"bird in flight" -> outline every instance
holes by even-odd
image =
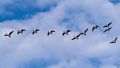
[[[105,28],[104,32],[110,31],[112,28],[113,27],[110,27],[106,29]]]
[[[56,31],[54,30],[50,30],[52,31],[48,31],[47,35],[49,36],[49,35],[54,33]]]
[[[78,34],[77,36],[73,36],[75,37],[70,40],[72,40],[79,39],[80,35],[84,34],[82,33]]]
[[[39,31],[41,31],[39,29],[35,29],[34,31],[33,29],[32,35],[33,35]]]
[[[92,32],[100,26],[96,25],[94,27],[93,25]]]
[[[68,33],[72,31],[70,30],[66,30],[68,31],[64,31],[62,34],[64,37],[65,33],[67,35],[70,34]]]
[[[24,34],[22,33],[27,30],[23,29],[20,29],[22,30],[18,30],[17,34],[21,34],[19,33]]]
[[[88,30],[88,28],[83,32],[83,33],[85,36]]]
[[[84,35],[83,31],[82,33],[79,33],[76,37],[78,38],[82,35]]]
[[[80,33],[79,35],[86,35],[86,34],[88,30],[88,27],[85,31]]]
[[[75,36],[70,40],[72,40],[79,39],[77,38],[79,37]]]
[[[111,22],[106,25],[102,27],[104,27],[104,28],[108,27],[113,23]]]
[[[116,42],[118,38],[117,36],[112,42],[109,43],[116,43]]]
[[[7,32],[4,36],[12,37],[10,36],[12,35],[14,31],[9,32],[7,35]]]

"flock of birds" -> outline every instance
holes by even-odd
[[[82,35],[87,35],[87,31],[90,29],[87,28],[86,30],[73,37],[71,40],[80,39],[78,38]],[[113,23],[111,22],[102,27],[105,28],[104,32],[105,32],[109,31],[113,28],[109,26]],[[63,36],[68,35],[70,35],[68,34],[72,31],[71,30],[67,30],[62,33]],[[15,32],[13,31],[10,32],[5,34],[4,36],[11,37],[11,35]],[[101,26],[95,25],[92,27],[92,32],[100,27]],[[18,30],[17,34],[24,34],[22,33],[27,30],[23,29],[20,29],[22,30]],[[48,31],[47,36],[48,36],[54,33],[56,31],[54,30],[50,30],[52,31]],[[37,32],[41,30],[38,29],[36,29],[32,31],[32,35],[34,35],[35,33],[39,33]],[[117,36],[115,39],[110,42],[111,43],[116,43],[118,38]]]

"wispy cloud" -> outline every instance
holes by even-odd
[[[45,1],[37,0],[32,0],[18,1],[12,0],[8,2],[1,1],[4,3],[3,6],[0,6],[2,11],[1,16],[2,14],[1,18],[5,18],[3,22],[0,23],[0,56],[0,68],[117,68],[117,66],[120,66],[120,59],[119,50],[120,52],[119,40],[118,38],[118,43],[114,44],[110,44],[108,43],[117,36],[120,37],[119,35],[120,15],[120,5],[111,3],[109,0],[89,0],[91,1],[85,0],[59,0],[61,1],[55,0],[43,0]],[[72,41],[71,39],[76,35],[81,32],[85,30],[86,28],[90,28],[87,34],[87,36],[81,36],[79,40],[76,40]],[[111,31],[106,33],[103,33],[104,28],[103,30],[102,26],[110,22],[112,21],[113,22],[112,27],[113,27]],[[4,34],[11,31],[11,29],[15,31],[11,38],[8,38],[3,36]],[[67,36],[62,36],[62,32],[66,30],[66,29],[70,29],[73,31]],[[92,26],[94,25],[97,24],[101,26],[100,29],[99,29],[94,32],[91,31]],[[17,30],[21,29],[22,28],[23,28],[27,30],[23,35],[17,35]],[[27,15],[25,14],[32,15],[28,13],[30,12],[37,13],[33,15],[30,18],[24,19],[20,17],[22,16],[20,15],[25,16]],[[36,28],[40,29],[40,32],[33,36],[32,34],[32,30],[34,29]],[[54,34],[48,37],[47,32],[52,29],[57,31]],[[8,18],[13,16],[12,20],[8,20]],[[41,10],[39,11],[37,12],[33,10],[36,9]],[[7,10],[4,10],[5,12],[2,10],[6,8],[6,4],[7,6]],[[40,11],[42,10],[47,10],[50,9],[49,11]],[[16,19],[17,17],[21,18],[21,20]],[[9,17],[8,17],[6,17],[6,12],[8,15]],[[8,14],[13,13],[10,15]],[[23,11],[22,13],[20,12]],[[17,15],[15,14],[18,13]]]

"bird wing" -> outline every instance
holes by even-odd
[[[111,27],[107,29],[109,30],[108,31],[113,28]]]
[[[93,26],[92,31],[94,31],[95,27],[94,28]]]
[[[71,30],[67,30],[66,32],[69,33],[67,32],[71,32]]]
[[[109,26],[113,23],[111,22],[107,24],[109,25],[107,26]]]
[[[117,41],[118,37],[116,37],[114,41]]]
[[[56,32],[53,30],[51,30],[51,33]]]
[[[62,33],[63,37],[66,33],[64,32]]]
[[[25,29],[22,29],[21,32],[26,31]]]
[[[88,27],[84,32],[85,34],[88,30]]]
[[[8,34],[3,35],[6,36],[8,36]]]
[[[15,31],[12,31],[8,34],[10,35]]]

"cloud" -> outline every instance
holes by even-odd
[[[100,0],[102,1],[94,0],[89,0],[91,1],[85,0],[64,0],[60,1],[54,0],[43,0],[45,1],[36,0],[36,4],[32,4],[33,1],[28,2],[27,0],[26,1],[22,3],[25,8],[28,7],[36,6],[40,8],[45,8],[44,6],[48,7],[52,5],[51,9],[49,11],[45,12],[39,12],[31,17],[27,19],[17,20],[13,18],[13,20],[8,20],[0,23],[0,38],[1,36],[0,43],[0,56],[1,54],[0,61],[0,68],[117,68],[117,66],[120,66],[119,62],[120,58],[119,51],[119,42],[114,45],[108,43],[117,36],[120,37],[119,34],[120,31],[118,31],[120,23],[119,17],[120,17],[119,9],[119,4],[114,5],[114,4],[107,0]],[[81,32],[87,28],[89,27],[89,31],[87,35],[88,36],[81,36],[79,40],[72,41],[71,39],[80,32]],[[113,22],[112,26],[113,28],[110,32],[106,33],[101,32],[103,31],[102,26],[111,21]],[[6,32],[12,31],[10,30],[14,30],[16,32],[12,35],[11,39],[3,36]],[[96,32],[91,32],[91,29],[94,24],[98,24],[102,27],[100,29],[95,31]],[[66,30],[67,29],[72,29],[72,32],[67,36],[62,37],[62,32]],[[17,30],[22,29],[20,28],[24,28],[28,30],[22,35],[18,35],[16,34]],[[40,31],[39,33],[33,36],[31,33],[33,29],[34,29],[39,27]],[[57,31],[52,35],[48,37],[47,32],[52,29]],[[14,3],[14,0],[9,2],[13,2],[13,6],[15,4],[15,8],[17,3]],[[18,5],[17,7],[20,7],[20,9],[22,8]],[[25,10],[24,8],[21,10]],[[9,3],[4,2],[7,4]]]

